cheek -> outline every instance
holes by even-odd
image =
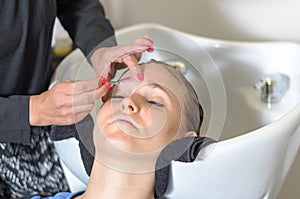
[[[165,135],[164,135],[168,140],[169,142],[174,139],[180,137],[181,129],[181,112],[177,112],[171,111],[172,112],[168,112],[168,114],[166,124],[164,127],[163,131]],[[177,108],[176,110],[178,110]]]
[[[150,108],[149,112],[146,114],[141,115],[141,116],[147,125],[143,126],[143,127],[141,130],[140,138],[150,138],[155,136],[158,135],[167,124],[167,112],[164,110],[160,110],[156,108]]]
[[[110,124],[113,119],[113,111],[111,107],[112,107],[110,103],[105,103],[101,108],[98,113],[97,118],[97,122],[96,126],[98,127],[98,134],[102,134],[102,136],[105,136],[106,139],[110,133],[113,132],[112,125]]]
[[[97,120],[97,131],[94,131],[95,141],[98,147],[97,148],[102,150],[102,154],[104,150],[105,151],[111,151],[116,148],[117,149],[123,150],[130,151],[129,148],[131,142],[128,135],[121,129],[119,125],[112,123],[114,119],[114,115],[116,114],[116,111],[114,111],[114,107],[119,106],[121,105],[117,102],[112,102],[111,104],[108,100],[101,108],[98,113]]]
[[[112,113],[111,106],[112,105],[108,102],[107,102],[103,104],[99,111],[97,115],[97,121],[98,125],[102,126],[103,125],[105,124],[105,120],[107,122]]]
[[[154,136],[144,141],[147,143],[142,144],[147,148],[148,152],[152,152],[156,151],[161,150],[174,140],[180,137],[180,115],[174,115],[174,113],[167,113],[167,118],[162,126],[160,126],[159,132]]]
[[[109,111],[110,113],[109,106],[106,104],[108,103],[104,103],[100,109],[97,115],[96,123],[94,129],[94,143],[97,149],[98,144],[103,142],[103,132],[102,132],[104,125],[105,127],[105,122],[109,121]]]

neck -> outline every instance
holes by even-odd
[[[128,173],[115,170],[108,167],[97,161],[94,161],[94,163],[89,182],[86,191],[82,196],[77,197],[83,199],[96,198],[100,199],[104,198],[119,199],[154,199],[154,189],[153,191],[154,183],[154,173],[152,172],[136,174],[134,173]]]

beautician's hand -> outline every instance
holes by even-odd
[[[110,83],[103,78],[95,78],[95,79],[84,81],[75,81],[77,82],[68,81],[60,82],[56,84],[49,90],[39,95],[31,96],[30,99],[30,106],[29,115],[30,125],[36,126],[57,125],[68,125],[76,123],[82,120],[93,109],[95,100],[100,98],[106,94],[110,88]]]
[[[152,47],[153,41],[150,37],[144,36],[135,40],[132,44],[126,45],[121,45],[108,48],[100,48],[93,53],[91,60],[93,66],[97,74],[106,78],[109,80],[113,77],[116,70],[123,68],[127,66],[132,70],[139,69],[138,64],[143,52],[147,51],[151,52],[155,49]]]

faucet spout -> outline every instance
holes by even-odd
[[[282,100],[282,99],[286,93],[289,88],[290,84],[290,80],[289,76],[286,75],[281,73],[277,73],[275,74],[271,74],[264,77],[260,79],[260,81],[254,84],[254,88],[260,91],[261,93],[261,100],[268,103],[276,103]]]

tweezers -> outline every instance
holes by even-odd
[[[131,77],[125,77],[127,78],[120,79],[115,81],[113,80],[110,81],[111,85],[116,85],[120,83],[120,81],[126,80],[127,79],[131,79]]]
[[[110,81],[111,85],[115,85],[119,84],[120,81],[119,80],[115,81],[112,80]]]

